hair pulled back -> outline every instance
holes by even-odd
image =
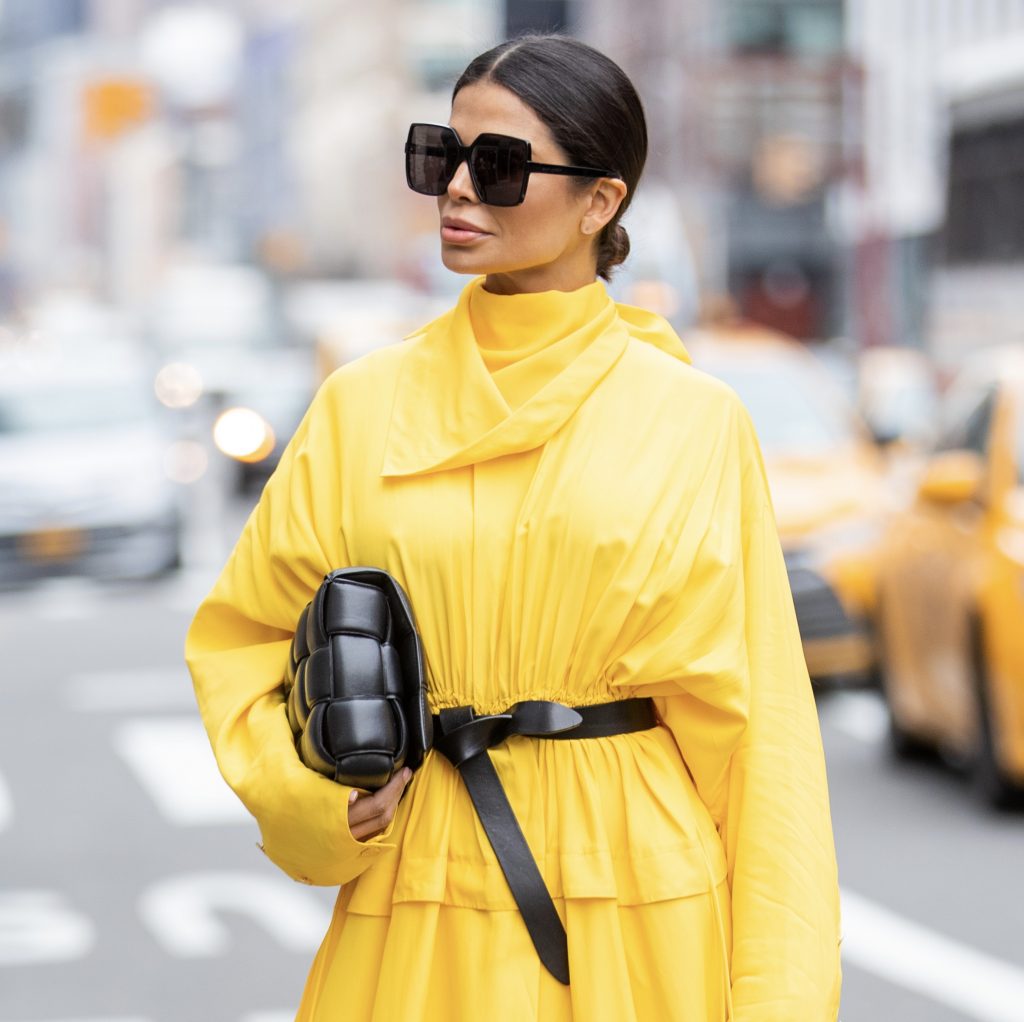
[[[454,85],[452,100],[465,86],[488,81],[501,85],[522,100],[544,122],[572,165],[615,169],[629,189],[612,220],[603,229],[598,239],[597,274],[609,281],[612,268],[626,260],[631,247],[626,230],[619,222],[628,208],[644,168],[648,145],[646,122],[640,98],[628,77],[615,62],[589,45],[562,35],[531,34],[507,41],[474,58]],[[578,187],[586,187],[592,181],[577,177]]]

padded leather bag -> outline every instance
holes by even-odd
[[[433,722],[427,706],[424,655],[407,595],[392,575],[380,568],[354,567],[329,571],[312,599],[301,612],[291,647],[284,684],[288,720],[295,735],[299,756],[307,766],[340,783],[369,790],[382,788],[404,765],[416,770],[433,741]]]

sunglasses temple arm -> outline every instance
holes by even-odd
[[[612,172],[593,168],[575,167],[560,165],[553,165],[528,161],[525,167],[532,172],[555,174],[564,176],[603,177],[617,178],[620,176]]]

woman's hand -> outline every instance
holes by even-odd
[[[371,794],[356,789],[351,792],[348,810],[348,820],[351,833],[358,840],[363,841],[379,833],[386,828],[392,819],[398,803],[405,788],[412,776],[412,771],[407,767],[398,772],[383,788]]]

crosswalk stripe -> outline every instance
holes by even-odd
[[[119,725],[113,733],[113,747],[132,770],[163,816],[171,823],[183,826],[218,824],[254,824],[251,817],[220,775],[205,732],[199,718],[165,717],[132,719]]]
[[[842,953],[845,961],[898,985],[962,1012],[978,1022],[1019,1022],[1024,1002],[1024,969],[994,957],[912,922],[845,888],[842,893],[843,940]]]

